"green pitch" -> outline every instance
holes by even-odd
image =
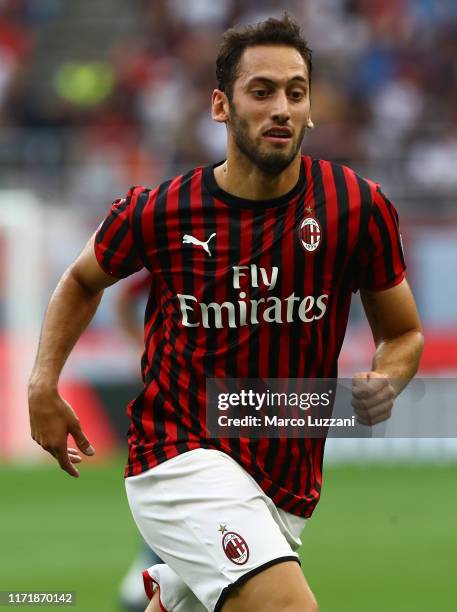
[[[302,562],[305,573],[320,602],[321,612],[428,612],[433,609],[442,612],[455,611],[455,557],[457,549],[457,465],[378,466],[370,465],[363,467],[327,467],[322,499],[303,535]],[[1,499],[0,510],[0,591],[76,591],[77,605],[65,609],[86,612],[118,612],[117,588],[124,571],[136,552],[137,538],[125,497],[122,480],[122,463],[118,461],[104,466],[82,467],[79,481],[71,479],[55,467],[26,468],[0,466]],[[39,610],[57,609],[47,606]]]

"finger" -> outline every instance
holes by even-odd
[[[377,378],[366,381],[353,381],[352,392],[353,396],[359,399],[369,398],[377,394],[382,392],[390,387],[389,381],[385,378]]]
[[[376,425],[387,420],[391,417],[391,413],[389,413],[385,412],[377,416],[372,419],[372,425]]]
[[[368,373],[368,378],[371,379],[381,378],[388,379],[389,377],[386,372],[381,372],[374,370],[373,370]]]
[[[83,432],[78,422],[76,422],[73,427],[70,431],[78,448],[86,455],[90,456],[95,454],[95,449],[91,445],[89,441]]]
[[[370,409],[368,413],[373,422],[380,422],[380,420],[384,420],[390,417],[392,413],[393,402],[387,401],[379,405]]]
[[[354,408],[358,408],[366,410],[369,410],[377,406],[387,402],[393,402],[394,398],[394,392],[387,387],[385,389],[381,389],[379,392],[372,396],[364,398],[360,398],[354,395],[351,403]]]
[[[388,401],[384,401],[368,408],[362,403],[360,404],[353,404],[354,411],[358,414],[365,415],[369,417],[374,417],[381,413],[391,409],[392,404]]]
[[[370,407],[377,403],[381,403],[385,401],[393,401],[395,398],[395,392],[391,384],[387,380],[384,384],[379,387],[381,388],[370,388],[371,393],[367,393],[358,389],[353,390],[353,401],[361,403],[365,403],[365,405]]]
[[[70,459],[66,450],[54,449],[53,453],[59,464],[62,470],[66,471],[70,476],[75,477],[79,477],[79,471],[75,468]]]
[[[364,389],[368,381],[368,372],[361,372],[354,374],[354,375],[352,379],[352,391],[357,390]]]
[[[369,410],[361,410],[355,407],[355,412],[357,416],[367,424],[372,425],[376,424],[385,420],[391,417],[392,412],[393,404],[392,402],[383,402],[383,403]]]
[[[82,459],[78,451],[72,450],[73,449],[68,449],[68,455],[72,463],[78,463],[82,462]]]
[[[356,380],[368,380],[369,374],[369,372],[358,372],[353,375],[353,382]]]

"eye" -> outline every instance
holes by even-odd
[[[289,94],[290,98],[291,98],[295,101],[300,101],[305,95],[305,91],[300,89],[294,89],[296,90],[292,90]]]
[[[252,91],[253,96],[258,99],[263,99],[267,98],[270,92],[266,89],[256,89]]]

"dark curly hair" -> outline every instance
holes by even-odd
[[[219,89],[225,92],[229,99],[232,99],[234,83],[237,77],[237,71],[240,60],[245,50],[249,47],[260,45],[284,45],[293,47],[298,50],[307,65],[309,79],[311,83],[312,63],[312,52],[302,34],[299,24],[286,13],[279,19],[273,17],[254,25],[231,28],[224,33],[216,62],[216,76]]]

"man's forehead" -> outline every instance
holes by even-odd
[[[288,80],[295,77],[301,77],[308,80],[308,69],[304,59],[298,50],[292,47],[279,45],[259,45],[246,48],[241,58],[237,72],[238,78],[243,81],[248,81],[255,77],[264,78],[272,80]]]

